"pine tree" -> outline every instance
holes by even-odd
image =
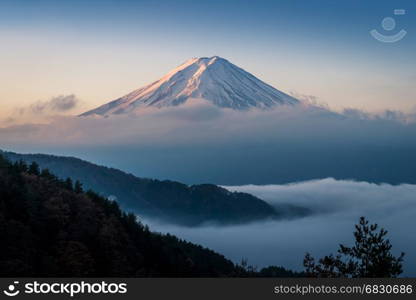
[[[72,179],[68,177],[65,181],[65,186],[68,190],[73,191],[73,187],[74,189]]]
[[[364,217],[361,217],[359,223],[355,227],[354,238],[355,236],[355,242],[353,247],[348,247],[341,244],[337,255],[329,255],[322,258],[316,263],[314,258],[308,253],[305,255],[304,264],[306,274],[310,277],[350,277],[354,278],[373,277],[396,277],[403,272],[402,265],[404,254],[403,252],[396,258],[391,252],[392,246],[389,240],[385,238],[388,232],[382,228],[378,231],[378,225],[369,223]]]
[[[36,176],[40,175],[40,170],[39,166],[36,162],[32,162],[29,167],[28,172],[28,173],[34,175],[38,175]]]
[[[27,164],[23,160],[19,160],[14,163],[14,168],[20,172],[27,172],[28,170]]]
[[[82,184],[79,180],[76,180],[74,187],[74,189],[75,193],[79,193],[77,194],[83,193],[83,189]]]
[[[0,156],[0,169],[5,169],[9,167],[10,167],[10,163],[1,153]]]
[[[53,181],[58,181],[58,178],[47,169],[45,168],[46,169],[42,169],[40,176],[46,179]]]

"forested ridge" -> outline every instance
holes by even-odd
[[[59,179],[46,169],[41,170],[35,162],[29,165],[21,161],[12,163],[0,155],[0,245],[0,277],[36,276],[53,277],[76,277],[80,276],[95,277],[173,277],[296,276],[300,275],[276,266],[258,271],[246,265],[236,265],[221,255],[204,247],[181,240],[174,236],[151,232],[148,227],[138,222],[134,214],[123,212],[116,202],[104,198],[92,191],[84,191],[79,181],[74,182],[69,178],[65,180]]]
[[[40,154],[19,154],[11,152],[3,152],[3,155],[14,162],[22,160],[29,164],[34,161],[42,168],[48,169],[61,179],[69,177],[82,182],[86,189],[91,189],[106,197],[115,196],[121,208],[133,211],[139,215],[160,219],[166,222],[189,226],[197,226],[206,222],[222,224],[232,224],[243,223],[274,218],[284,218],[304,215],[310,213],[305,209],[288,205],[282,205],[281,211],[276,209],[264,201],[250,194],[238,192],[231,192],[219,186],[212,184],[188,185],[178,182],[167,180],[161,180],[137,177],[117,169],[97,165],[77,158]]]
[[[132,211],[139,215],[159,219],[166,222],[189,226],[197,226],[207,222],[226,225],[244,223],[268,219],[300,217],[311,213],[307,209],[288,204],[283,204],[278,208],[273,207],[266,202],[250,194],[237,192],[231,192],[219,186],[212,184],[187,185],[176,181],[152,179],[137,177],[117,169],[97,165],[77,158],[42,154],[21,154],[10,152],[3,152],[3,155],[14,162],[22,160],[29,164],[34,161],[42,168],[48,169],[63,180],[68,177],[82,182],[86,189],[91,189],[106,197],[115,196],[122,209]]]

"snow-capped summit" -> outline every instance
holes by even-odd
[[[192,58],[168,73],[160,79],[146,86],[136,90],[124,96],[81,115],[86,116],[95,114],[102,115],[118,114],[131,112],[144,107],[154,107],[161,108],[189,103],[194,99],[204,99],[221,108],[229,108],[237,110],[246,110],[252,108],[270,108],[277,105],[296,105],[300,101],[263,82],[252,75],[221,57],[215,56],[211,57]]]

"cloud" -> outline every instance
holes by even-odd
[[[190,228],[168,225],[150,220],[145,220],[154,231],[169,232],[183,238],[211,248],[238,262],[247,257],[250,263],[261,267],[273,264],[301,270],[303,255],[308,251],[318,258],[336,251],[340,243],[352,245],[353,239],[352,231],[360,216],[366,216],[371,222],[375,222],[389,231],[388,236],[392,242],[394,253],[406,252],[405,261],[405,274],[409,276],[416,276],[416,239],[412,233],[412,228],[416,227],[416,221],[414,217],[416,213],[416,185],[402,185],[376,184],[327,178],[327,179],[310,181],[284,185],[273,185],[261,186],[251,185],[226,187],[230,190],[249,192],[265,200],[274,206],[283,203],[289,203],[306,207],[316,212],[312,215],[301,219],[266,222],[260,222],[246,225],[222,227],[208,226],[197,228]]]
[[[305,94],[294,91],[290,91],[289,94],[293,97],[305,103],[306,104],[311,104],[316,106],[320,106],[328,108],[328,105],[320,102],[318,97],[314,95]]]
[[[29,106],[29,110],[34,113],[39,114],[47,113],[52,112],[65,112],[73,109],[78,105],[79,101],[75,95],[71,94],[72,95],[62,95],[54,97],[48,101],[39,101]]]
[[[49,123],[52,117],[60,115],[64,115],[69,113],[79,106],[80,101],[75,95],[71,94],[72,95],[63,95],[57,96],[45,101],[40,100],[27,106],[21,107],[16,108],[12,114],[8,117],[0,122],[0,126],[4,127],[8,126],[21,125],[26,125],[32,123]]]
[[[154,229],[169,232],[212,248],[237,261],[246,256],[251,263],[261,266],[273,264],[300,269],[304,251],[320,256],[336,251],[337,243],[351,243],[353,225],[362,214],[389,229],[395,251],[407,251],[407,274],[416,274],[416,240],[410,233],[414,224],[416,185],[399,183],[415,183],[416,124],[413,114],[387,113],[375,115],[355,110],[338,114],[316,106],[287,107],[283,106],[271,111],[244,111],[222,110],[202,102],[196,105],[144,110],[135,114],[111,116],[107,118],[58,116],[51,118],[49,124],[25,124],[0,129],[1,148],[22,152],[40,152],[75,156],[107,166],[116,167],[143,177],[177,180],[188,183],[215,183],[250,192],[277,206],[281,203],[289,203],[310,208],[315,214],[305,218],[220,228],[216,227],[186,228],[150,222]],[[390,182],[398,185],[367,183],[369,182]],[[338,180],[350,178],[357,180]]]
[[[416,185],[406,184],[397,185],[383,184],[379,184],[346,180],[336,180],[332,178],[324,179],[281,185],[260,185],[229,186],[225,188],[230,190],[250,193],[259,197],[274,205],[288,203],[308,208],[313,212],[318,213],[338,213],[342,212],[375,216],[376,217],[384,217],[394,213],[400,214],[404,211],[416,211]]]
[[[402,115],[391,114],[375,116],[363,113],[335,113],[320,107],[310,106],[289,107],[281,106],[271,111],[238,111],[217,108],[202,102],[196,105],[175,107],[163,109],[146,109],[134,114],[104,117],[82,117],[60,116],[51,118],[50,124],[16,126],[0,129],[0,137],[3,147],[11,150],[29,152],[43,152],[76,156],[95,162],[116,167],[141,176],[175,180],[190,183],[204,183],[208,182],[228,185],[284,183],[329,177],[393,183],[416,182],[416,162],[413,158],[416,148],[416,124],[412,120],[404,122]]]

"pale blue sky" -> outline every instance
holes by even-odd
[[[160,77],[168,71],[191,57],[220,55],[282,91],[315,96],[333,108],[354,107],[368,110],[397,109],[408,111],[416,106],[416,34],[415,1],[302,1],[79,1],[38,1],[0,0],[0,34],[2,41],[0,52],[0,100],[2,104],[1,116],[5,116],[16,107],[26,105],[38,100],[47,100],[57,95],[74,94],[84,102],[78,110],[88,109],[113,99]],[[369,31],[374,28],[385,34],[393,34],[404,28],[408,33],[404,40],[391,44],[381,43],[370,36]],[[382,29],[381,22],[387,16],[394,17],[398,25],[391,33]],[[406,9],[406,15],[395,17],[392,11],[397,8]]]

